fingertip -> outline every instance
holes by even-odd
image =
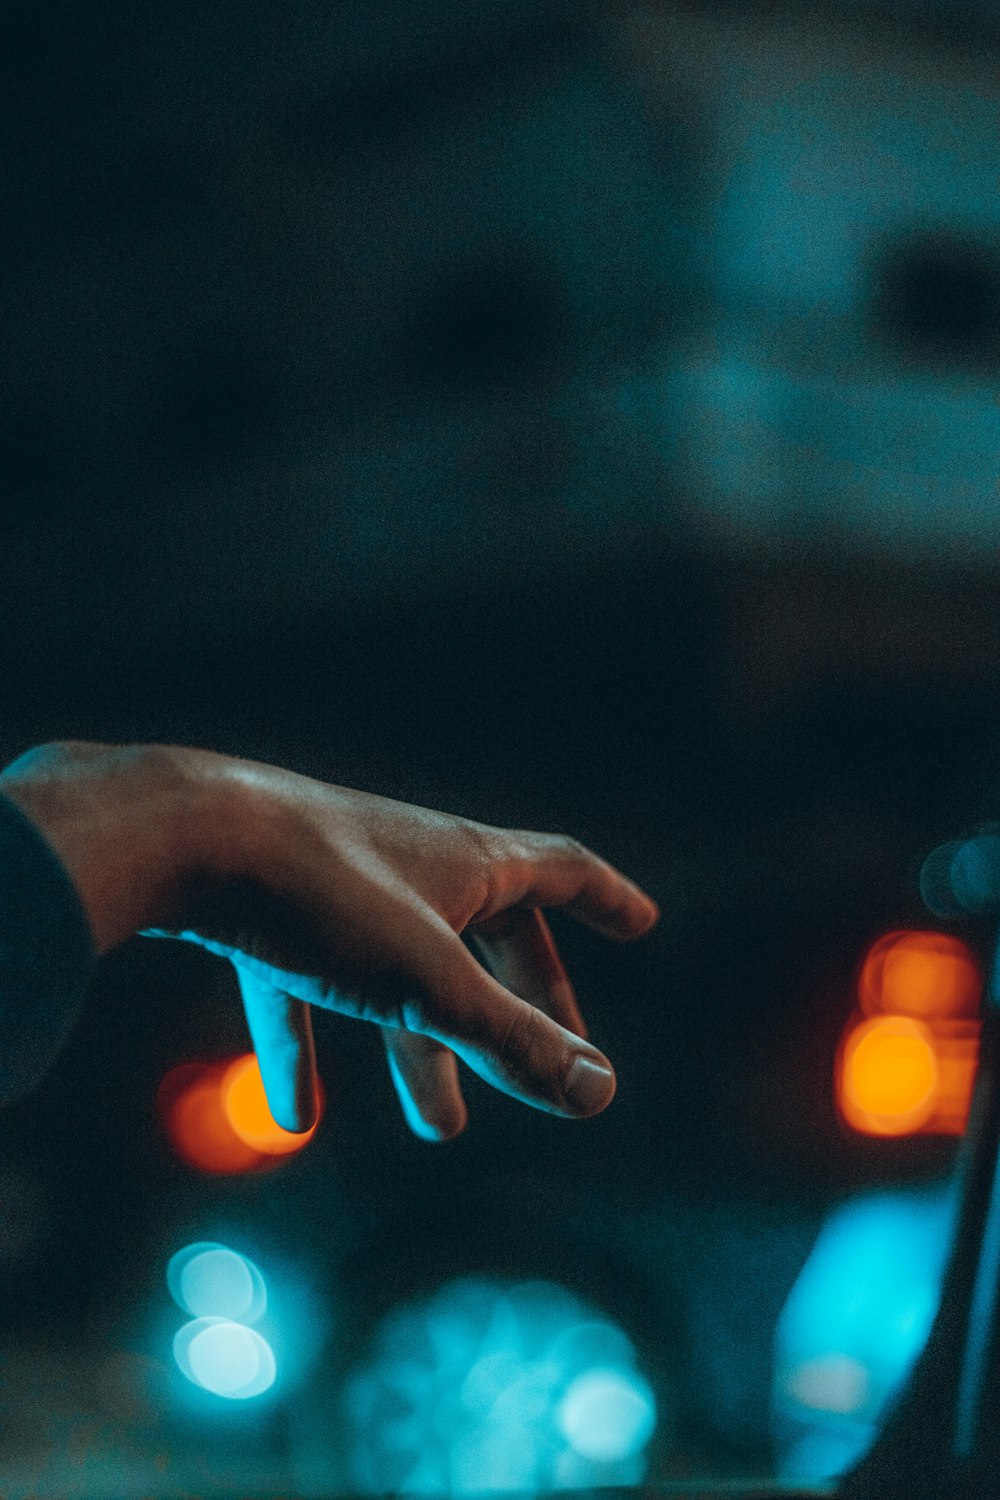
[[[419,1116],[408,1121],[411,1129],[422,1141],[431,1144],[444,1144],[455,1139],[465,1131],[468,1121],[467,1111],[458,1116],[426,1120]]]
[[[439,1050],[424,1038],[407,1034],[394,1044],[387,1043],[387,1057],[391,1076],[406,1124],[417,1138],[427,1143],[440,1144],[453,1139],[464,1131],[468,1119],[467,1109],[456,1080],[448,1076],[454,1069],[454,1059],[443,1048]],[[418,1048],[426,1045],[433,1047],[430,1066],[417,1067]],[[412,1050],[399,1057],[396,1050],[400,1040]]]
[[[281,1129],[291,1134],[304,1135],[313,1130],[318,1122],[320,1110],[317,1080],[311,1079],[308,1093],[301,1079],[279,1064],[275,1066],[274,1059],[258,1051],[258,1061],[268,1109],[273,1120]]]
[[[628,907],[622,912],[616,935],[622,941],[632,941],[644,936],[656,926],[661,916],[660,908],[656,902],[637,886],[629,882],[629,891],[630,899]]]
[[[409,1096],[400,1100],[405,1120],[411,1132],[421,1141],[431,1144],[443,1144],[454,1139],[464,1131],[468,1122],[467,1111],[464,1106],[460,1109],[430,1111],[423,1113],[410,1095]]]
[[[290,1120],[286,1121],[277,1121],[283,1128],[293,1134],[307,1134],[315,1128],[319,1120],[319,1099],[315,1097],[310,1101],[301,1103],[297,1102]]]
[[[570,1064],[564,1080],[564,1094],[568,1107],[575,1116],[584,1118],[600,1113],[611,1103],[616,1091],[616,1079],[612,1066],[603,1055],[596,1052],[586,1054],[578,1052]]]
[[[296,1091],[293,1095],[287,1079],[277,1076],[271,1071],[265,1076],[262,1068],[262,1075],[268,1107],[271,1117],[280,1128],[292,1134],[303,1135],[312,1131],[319,1122],[320,1106],[317,1082],[313,1081],[311,1097],[303,1091],[298,1079],[293,1085]]]
[[[642,919],[642,924],[638,935],[642,936],[658,924],[661,918],[661,911],[659,905],[651,898],[645,896],[645,903],[646,909]]]

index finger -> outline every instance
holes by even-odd
[[[319,1090],[310,1010],[307,1004],[275,986],[240,964],[236,963],[244,1009],[271,1114],[281,1127],[293,1133],[304,1133],[316,1125]]]
[[[660,915],[658,906],[646,892],[597,855],[574,839],[563,836],[523,832],[513,836],[521,844],[523,863],[523,887],[511,904],[563,908],[571,915],[606,936],[619,941],[630,941],[643,935],[655,925]]]

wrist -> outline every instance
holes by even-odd
[[[38,828],[68,871],[86,914],[98,954],[105,953],[145,926],[173,926],[191,883],[211,861],[215,831],[211,780],[202,753],[166,746],[112,746],[78,743],[45,745],[23,756],[0,775],[0,792],[16,803]]]

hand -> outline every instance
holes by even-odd
[[[140,930],[181,937],[233,960],[272,1112],[287,1129],[307,1129],[315,1114],[315,1073],[308,1005],[315,1005],[374,1022],[382,1028],[392,1076],[410,1127],[428,1140],[454,1137],[467,1121],[455,1057],[498,1088],[538,1108],[563,1116],[588,1116],[606,1107],[615,1092],[611,1063],[585,1040],[585,1027],[541,908],[558,906],[612,939],[629,940],[649,931],[659,916],[653,900],[597,856],[565,837],[508,831],[315,781],[272,767],[189,749],[64,744],[29,752],[0,775],[0,791],[19,803],[45,834],[76,883],[100,953]],[[476,961],[463,935],[489,967]]]

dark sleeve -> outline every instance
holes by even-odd
[[[0,1104],[27,1093],[41,1078],[65,1040],[84,999],[96,960],[88,921],[69,875],[38,829],[16,805],[0,795]]]

